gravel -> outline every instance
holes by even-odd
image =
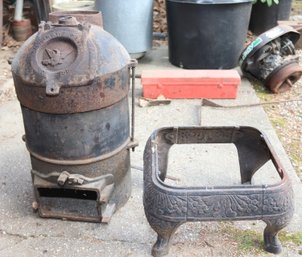
[[[299,81],[295,83],[290,91],[280,94],[273,94],[268,91],[261,86],[256,85],[256,89],[259,97],[262,102],[279,101],[284,101],[296,99],[299,99],[299,101],[292,101],[281,104],[263,106],[268,115],[286,151],[289,156],[298,176],[302,180],[302,111],[302,78]],[[302,50],[298,50],[297,53],[300,59],[300,65],[302,65]]]

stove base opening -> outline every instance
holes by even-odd
[[[99,203],[98,199],[99,199],[97,191],[85,190],[74,189],[58,188],[36,188],[37,192],[37,198],[39,215],[44,218],[54,218],[70,220],[75,221],[102,222],[102,210],[103,206]]]

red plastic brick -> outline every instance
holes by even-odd
[[[146,70],[142,72],[143,97],[148,98],[155,99],[159,96],[162,95],[167,98],[174,99],[186,98],[187,99],[197,98],[220,99],[229,99],[236,98],[237,94],[237,90],[241,82],[240,76],[236,70]]]

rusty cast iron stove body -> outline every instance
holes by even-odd
[[[161,256],[168,253],[170,240],[177,228],[182,224],[189,221],[254,220],[263,220],[267,225],[264,231],[264,241],[266,250],[273,253],[279,253],[282,249],[277,237],[278,232],[287,225],[292,217],[294,209],[293,202],[293,193],[290,181],[268,141],[262,133],[251,127],[173,127],[156,130],[150,137],[146,145],[144,155],[144,207],[146,216],[150,225],[158,235],[157,240],[152,249],[152,256]],[[232,143],[237,147],[242,185],[225,187],[174,187],[164,183],[167,170],[168,151],[173,144],[206,144],[209,143],[215,144],[224,143]],[[250,185],[251,180],[256,171],[270,160],[273,162],[280,177],[281,181],[273,185]]]
[[[131,61],[127,52],[119,42],[99,26],[85,22],[79,22],[74,16],[66,16],[61,13],[63,17],[59,18],[54,16],[58,23],[42,22],[38,32],[24,43],[18,52],[12,64],[12,71],[17,95],[21,105],[25,130],[25,135],[24,139],[31,158],[32,169],[31,173],[36,201],[33,205],[39,212],[41,217],[98,222],[108,222],[115,210],[122,206],[130,196],[131,190],[130,159],[129,149],[134,148],[136,144],[130,131],[128,96],[130,76],[134,77],[135,62]],[[94,20],[97,14],[92,12]],[[93,23],[101,24],[101,20]]]

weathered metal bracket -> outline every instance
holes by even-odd
[[[264,134],[254,128],[248,127],[178,127],[159,129],[151,135],[146,145],[144,155],[144,210],[149,223],[159,236],[152,250],[152,256],[162,256],[168,253],[171,238],[178,227],[182,224],[189,221],[251,220],[263,220],[267,225],[264,231],[264,242],[266,251],[274,253],[280,253],[282,248],[277,236],[278,232],[288,224],[292,217],[294,209],[293,198],[293,192],[290,181],[285,171]],[[194,144],[220,143],[232,143],[237,147],[242,185],[225,187],[174,187],[163,183],[166,177],[168,152],[173,144]],[[249,185],[254,173],[270,159],[273,163],[281,179],[279,183],[272,185]]]
[[[134,151],[136,146],[138,145],[138,140],[137,142],[134,138],[135,128],[135,69],[138,63],[136,59],[131,59],[129,65],[130,72],[132,85],[132,100],[131,107],[132,105],[131,116],[131,135],[130,140],[133,142],[132,151]]]

